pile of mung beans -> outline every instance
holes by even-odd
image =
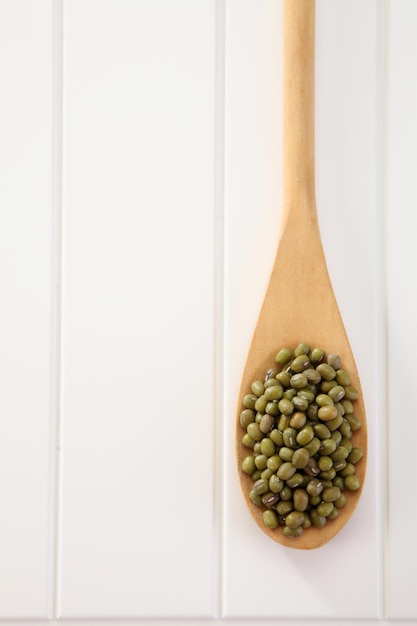
[[[342,368],[341,358],[335,354],[326,354],[322,348],[311,349],[307,343],[300,343],[295,349],[281,348],[275,356],[275,366],[266,372],[263,380],[254,380],[249,393],[242,398],[243,408],[240,414],[240,423],[245,432],[241,443],[251,452],[243,459],[242,470],[252,478],[249,497],[253,503],[263,509],[263,522],[270,529],[281,527],[285,537],[299,537],[307,527],[320,528],[339,515],[339,510],[346,505],[345,490],[356,491],[361,487],[356,472],[356,465],[363,456],[362,450],[352,445],[352,434],[361,427],[361,423],[354,413],[354,403],[358,398],[358,390],[352,386],[348,372]]]

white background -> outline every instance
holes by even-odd
[[[316,180],[318,213],[329,270],[361,376],[369,424],[370,441],[367,481],[357,512],[342,533],[320,550],[303,553],[274,544],[254,525],[240,498],[233,458],[233,420],[240,375],[273,260],[279,227],[282,190],[282,1],[275,0],[0,0],[0,622],[44,623],[106,620],[106,624],[188,619],[190,623],[292,623],[339,623],[394,624],[417,621],[416,377],[417,91],[417,4],[412,0],[316,0]]]

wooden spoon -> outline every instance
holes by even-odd
[[[360,383],[354,359],[333,291],[326,264],[319,231],[315,197],[314,168],[314,40],[315,0],[284,0],[284,187],[283,210],[279,243],[268,287],[250,346],[240,388],[236,424],[236,456],[239,478],[243,495],[249,510],[258,525],[272,539],[291,548],[312,549],[321,546],[333,538],[349,520],[359,500],[365,476],[367,440],[367,425]],[[338,353],[342,360],[342,365],[350,374],[351,382],[359,391],[359,400],[355,402],[355,415],[362,421],[362,427],[354,433],[353,445],[362,448],[365,454],[357,466],[356,473],[361,482],[361,488],[354,492],[345,491],[347,503],[336,519],[328,521],[324,528],[307,528],[299,538],[288,538],[283,535],[282,528],[270,529],[263,524],[262,508],[253,504],[249,497],[252,479],[241,470],[242,461],[249,451],[241,443],[244,432],[239,422],[243,396],[250,391],[251,383],[258,379],[263,380],[267,370],[275,365],[274,356],[281,347],[293,348],[301,342],[307,342],[311,347],[321,347],[328,353]]]

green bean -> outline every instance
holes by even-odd
[[[327,354],[318,346],[311,350],[307,342],[300,342],[295,348],[285,347],[276,352],[275,367],[269,367],[263,378],[255,378],[244,395],[238,421],[243,431],[242,446],[247,452],[242,456],[241,471],[248,476],[251,487],[248,491],[253,506],[263,507],[263,519],[265,526],[294,539],[310,527],[320,528],[337,517],[346,503],[346,492],[360,489],[360,481],[356,473],[356,467],[363,457],[363,451],[355,445],[355,432],[361,428],[361,422],[355,414],[355,403],[358,398],[358,391],[351,383],[349,374],[342,366],[340,355],[333,353]]]

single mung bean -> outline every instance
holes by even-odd
[[[336,376],[336,372],[334,368],[328,364],[326,363],[320,363],[316,368],[316,369],[319,373],[321,375],[322,379],[329,380],[333,380]]]
[[[343,421],[343,417],[339,414],[336,414],[338,415],[334,418],[326,422],[326,424],[329,429],[332,433],[339,428]]]
[[[304,481],[304,477],[301,473],[297,472],[291,476],[291,477],[286,480],[286,484],[292,489],[302,486]]]
[[[294,373],[298,373],[302,372],[310,366],[310,360],[308,356],[304,354],[302,354],[298,356],[291,362],[291,369]]]
[[[310,389],[306,387],[297,392],[297,396],[296,397],[302,398],[302,399],[307,401],[307,405],[305,405],[307,409],[308,404],[314,401],[315,399],[315,392],[311,389]]]
[[[340,497],[336,500],[334,501],[334,505],[339,509],[344,507],[346,504],[347,498],[346,500],[346,495],[343,493],[341,493]]]
[[[335,441],[329,437],[330,438],[323,439],[321,442],[320,449],[319,451],[321,455],[327,456],[331,454],[336,450],[337,446]]]
[[[324,527],[326,523],[326,518],[323,516],[319,515],[317,509],[313,509],[308,513],[310,514],[310,518],[312,523],[314,527],[320,528]]]
[[[264,394],[268,401],[278,400],[282,398],[283,394],[283,388],[277,381],[277,384],[271,386],[266,389]]]
[[[264,523],[267,527],[272,529],[278,527],[279,523],[277,514],[272,510],[267,510],[263,512],[263,521]]]
[[[318,423],[313,425],[313,429],[316,436],[323,441],[331,437],[331,433],[327,427],[324,423]]]
[[[264,414],[261,419],[259,426],[262,433],[266,434],[270,431],[274,424],[274,417],[268,414]]]
[[[278,386],[280,384],[275,377],[273,378],[268,378],[265,382],[264,384],[265,390],[269,388],[274,386]]]
[[[321,406],[318,411],[318,415],[319,419],[320,419],[327,422],[336,418],[338,414],[336,407],[332,406]]]
[[[301,389],[307,385],[308,381],[307,376],[303,373],[298,373],[291,376],[290,383],[290,384],[293,389]]]
[[[350,414],[346,413],[345,416],[351,427],[351,430],[354,432],[360,428],[361,428],[362,424],[360,420],[352,413]]]
[[[350,439],[352,436],[352,430],[349,422],[347,419],[343,418],[343,420],[339,428],[339,430],[344,438]]]
[[[321,408],[325,406],[334,406],[334,401],[327,394],[321,393],[317,395],[315,399],[315,403]]]
[[[243,428],[246,429],[249,424],[255,421],[255,411],[252,409],[244,409],[240,414],[240,423]]]
[[[286,484],[285,484],[280,494],[281,500],[288,502],[292,502],[293,492],[291,488]]]
[[[339,385],[345,386],[350,385],[350,377],[348,373],[345,369],[339,367],[336,373],[336,381],[337,381]]]
[[[253,492],[259,495],[261,495],[265,493],[269,490],[269,483],[267,480],[263,479],[259,479],[253,484],[252,489]]]
[[[329,391],[336,386],[337,386],[337,382],[334,380],[326,381],[328,380],[323,380],[320,385],[320,390],[324,393],[329,394]]]
[[[263,494],[261,498],[264,505],[268,507],[272,507],[276,505],[279,501],[280,497],[279,498],[279,494],[274,494],[273,492],[269,491],[264,494]]]
[[[353,447],[348,457],[348,461],[353,464],[355,464],[359,462],[363,455],[363,450],[357,447]]]
[[[296,471],[296,469],[292,464],[292,463],[288,461],[289,462],[285,462],[278,468],[277,472],[277,476],[282,479],[286,480],[292,476]]]
[[[310,476],[316,476],[319,474],[320,470],[318,466],[318,464],[315,458],[314,457],[310,457],[310,458],[304,469],[305,473]]]
[[[282,398],[279,402],[277,406],[278,410],[284,415],[289,416],[294,412],[294,406],[290,400],[286,398]]]
[[[282,432],[287,428],[289,427],[290,423],[290,417],[291,416],[282,414],[279,418],[278,421],[278,430]]]
[[[295,410],[298,411],[306,411],[309,405],[308,400],[302,397],[297,394],[292,400],[293,405]]]
[[[345,467],[339,472],[341,476],[345,478],[346,477],[355,474],[356,470],[356,466],[353,463],[347,462]]]
[[[281,501],[277,503],[276,508],[277,512],[281,515],[285,516],[290,513],[293,509],[293,504],[290,500],[286,501],[281,499]]]
[[[341,401],[345,394],[345,390],[344,387],[340,385],[337,385],[333,387],[328,391],[328,394],[335,403]]]
[[[322,481],[316,478],[311,478],[306,486],[306,489],[307,493],[311,496],[318,496],[322,493],[323,489],[323,485]]]
[[[304,511],[307,509],[309,502],[309,498],[308,494],[306,490],[302,488],[298,488],[294,490],[293,499],[294,509],[298,511]]]
[[[349,453],[347,449],[343,446],[338,446],[335,451],[331,454],[331,458],[335,461],[339,461],[344,460],[347,458]]]
[[[254,462],[257,469],[264,470],[267,466],[267,456],[264,454],[259,454],[254,457]]]
[[[313,439],[308,443],[304,446],[312,457],[319,451],[321,443],[319,439],[317,437],[313,437]]]
[[[269,380],[274,378],[275,377],[279,370],[276,368],[271,368],[267,370],[265,377],[265,382],[267,382]]]
[[[337,446],[340,445],[341,439],[342,441],[342,436],[340,432],[337,430],[335,430],[331,432],[331,440],[332,438],[335,442]]]
[[[280,493],[284,487],[285,484],[283,480],[279,478],[276,474],[273,474],[270,478],[268,484],[270,491],[274,493]]]
[[[280,371],[276,376],[276,380],[284,387],[288,387],[290,384],[291,375],[288,372],[284,371]]]
[[[265,412],[271,415],[275,416],[279,414],[279,410],[278,405],[276,402],[272,401],[273,402],[268,402],[265,408]]]
[[[286,348],[282,348],[276,355],[275,358],[275,362],[279,364],[280,365],[284,365],[288,363],[291,359],[293,357],[293,353],[290,349]]]
[[[251,393],[244,395],[242,402],[245,408],[254,409],[257,398],[257,396]]]
[[[339,370],[341,367],[341,359],[339,355],[335,354],[328,354],[327,359],[327,363],[336,370]]]
[[[257,380],[252,383],[251,388],[252,393],[258,397],[262,395],[264,392],[264,384],[261,380]]]
[[[323,359],[325,355],[325,353],[323,349],[319,348],[314,348],[311,352],[310,358],[312,363],[316,364],[320,363]]]
[[[276,472],[282,463],[283,461],[279,455],[280,454],[275,454],[267,458],[267,467],[274,472]]]
[[[281,459],[286,462],[292,461],[292,458],[294,453],[294,449],[284,446],[282,446],[279,451],[278,453]]]
[[[335,505],[333,509],[331,512],[328,516],[327,518],[328,520],[332,520],[339,516],[339,511],[337,507]]]
[[[267,467],[263,470],[262,470],[260,478],[264,479],[269,481],[269,479],[274,473],[272,470]]]
[[[275,428],[276,429],[271,430],[269,434],[269,438],[278,446],[282,446],[283,444],[283,436],[281,431]]]
[[[336,470],[333,467],[326,471],[321,471],[319,475],[322,480],[326,481],[330,481],[330,482],[335,478],[336,474]]]
[[[337,401],[339,402],[335,402],[335,405],[339,413],[343,416],[345,415],[345,410],[344,406],[341,401]]]
[[[333,460],[328,456],[321,456],[318,460],[318,465],[321,472],[327,471],[331,469],[333,466]]]
[[[287,515],[285,521],[286,526],[290,528],[296,528],[302,525],[304,521],[304,516],[303,512],[295,510],[294,510]]]
[[[306,425],[300,430],[296,436],[296,442],[301,446],[306,446],[314,437],[314,431],[312,426],[310,425]]]
[[[340,445],[346,448],[349,454],[350,454],[353,448],[353,446],[352,442],[350,438],[343,437],[340,443]]]
[[[308,344],[304,342],[299,343],[294,350],[294,356],[296,357],[302,355],[308,355],[310,348]]]
[[[345,488],[349,490],[350,491],[355,491],[359,489],[360,487],[360,482],[359,478],[355,475],[350,475],[345,478],[344,482]]]
[[[258,441],[262,439],[263,438],[263,434],[259,426],[260,425],[255,422],[249,424],[247,428],[247,432],[252,439],[256,441]]]
[[[284,391],[283,396],[284,399],[292,401],[294,397],[297,393],[297,390],[290,388],[289,388]]]
[[[300,526],[296,528],[291,528],[287,526],[284,526],[283,531],[284,536],[285,536],[289,538],[296,538],[300,536],[303,532],[303,526]]]
[[[309,461],[310,455],[307,449],[301,447],[295,450],[291,459],[292,465],[298,469],[301,469],[305,467]]]
[[[262,500],[261,496],[252,489],[249,493],[249,497],[251,500],[255,505],[260,506],[262,505]]]
[[[242,462],[242,470],[246,473],[250,475],[252,475],[255,470],[256,467],[254,457],[251,455],[245,457]]]
[[[253,483],[254,483],[261,478],[262,478],[262,470],[258,469],[257,468],[253,474],[252,474],[251,478]]]
[[[340,490],[343,491],[345,487],[344,486],[344,481],[343,477],[337,475],[333,481],[333,486],[335,486],[339,487]]]
[[[310,404],[307,410],[307,417],[312,421],[317,421],[318,417],[318,405],[315,403],[311,403],[313,404]]]
[[[308,400],[297,394],[292,400],[292,402],[296,411],[306,411],[308,408]]]
[[[263,394],[256,400],[255,405],[254,407],[256,411],[263,414],[268,403],[268,400],[265,394]]]
[[[294,429],[300,429],[305,425],[306,421],[306,415],[302,412],[295,412],[291,417],[290,422],[290,426]]]
[[[255,443],[256,443],[254,439],[252,439],[248,433],[245,433],[245,434],[242,439],[242,443],[245,447],[250,448],[254,448]]]
[[[317,512],[319,516],[328,517],[332,512],[334,508],[334,506],[333,502],[329,501],[324,501],[326,502],[321,502],[317,507]]]
[[[266,437],[261,440],[261,453],[269,457],[275,454],[276,450],[275,444],[274,443],[270,438]]]
[[[334,487],[325,488],[322,493],[321,496],[324,502],[333,502],[339,498],[341,494],[340,488],[332,486]]]
[[[343,460],[339,461],[334,462],[333,466],[337,473],[338,472],[339,472],[345,468],[347,464],[347,461]]]
[[[303,372],[307,379],[309,383],[316,384],[318,384],[321,380],[321,376],[317,370],[313,368],[307,368]]]
[[[351,400],[347,400],[345,397],[342,401],[343,406],[346,414],[352,414],[353,412],[353,404]]]
[[[296,447],[297,442],[296,439],[297,432],[295,428],[289,427],[283,431],[283,437],[284,445],[288,447],[292,447],[292,448]]]
[[[257,441],[256,440],[253,450],[255,455],[256,454],[261,454],[261,440]]]
[[[357,389],[351,385],[346,385],[345,387],[344,385],[346,399],[353,401],[358,399],[359,395],[359,393]]]

